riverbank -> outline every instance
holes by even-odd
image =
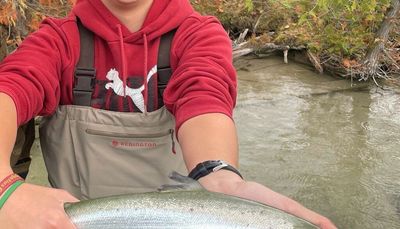
[[[292,0],[278,1],[272,1],[234,0],[230,1],[212,0],[190,0],[195,9],[203,14],[217,16],[227,31],[233,42],[233,49],[242,53],[265,53],[275,50],[303,50],[317,71],[338,75],[344,78],[351,79],[376,80],[380,78],[390,79],[394,76],[399,79],[400,69],[400,2],[396,0],[386,0],[382,1],[366,0],[348,2],[344,1],[327,1],[323,0],[309,1],[296,1]],[[0,60],[13,51],[24,38],[39,27],[41,20],[48,16],[61,17],[66,15],[75,1],[71,0],[51,1],[22,1],[1,1],[0,6]],[[246,50],[236,50],[242,48]]]
[[[380,78],[388,79],[392,76],[400,75],[400,2],[396,0],[375,1],[367,0],[347,2],[339,1],[325,1],[321,0],[300,2],[291,0],[283,1],[267,1],[237,0],[228,2],[215,0],[206,1],[196,0],[194,6],[201,12],[217,16],[221,21],[234,41],[234,52],[243,53],[255,52],[262,53],[277,50],[302,50],[307,52],[307,57],[319,72],[329,72],[344,78],[353,79],[371,80],[375,81]]]

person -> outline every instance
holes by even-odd
[[[9,160],[15,139],[17,127],[38,115],[46,117],[40,127],[41,144],[52,188],[25,183],[16,188],[8,198],[0,211],[0,225],[5,228],[75,228],[64,212],[63,203],[123,193],[148,191],[167,181],[167,173],[173,170],[186,172],[190,171],[207,190],[224,193],[265,203],[303,218],[323,228],[336,228],[328,219],[306,208],[295,201],[259,184],[242,179],[238,170],[238,146],[236,130],[232,116],[236,95],[236,73],[232,64],[231,41],[217,19],[194,12],[188,0],[78,0],[69,16],[61,19],[49,18],[44,20],[38,31],[27,37],[18,48],[0,64],[0,172],[0,180],[13,173]],[[172,74],[165,90],[159,90],[159,47],[162,36],[174,30],[170,53],[170,66]],[[80,24],[93,34],[90,43],[80,43]],[[80,52],[91,44],[94,50],[88,55]],[[207,166],[223,168],[215,171],[203,170]],[[92,66],[80,68],[80,63],[85,61]]]

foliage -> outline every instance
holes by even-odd
[[[306,0],[271,0],[265,1],[235,0],[231,1],[215,0],[196,0],[192,2],[198,10],[205,13],[216,15],[227,28],[234,29],[233,32],[238,32],[242,31],[246,28],[252,29],[260,17],[262,17],[261,26],[257,28],[259,33],[273,31],[278,32],[275,42],[296,45],[306,45],[315,52],[320,52],[324,51],[333,54],[351,58],[358,58],[364,55],[368,47],[374,40],[374,35],[383,20],[386,11],[390,4],[390,0],[316,0],[312,1]]]
[[[253,29],[256,23],[258,18],[262,17],[268,7],[268,2],[264,0],[232,0],[234,1],[226,0],[190,0],[195,9],[204,14],[209,15],[213,15],[217,17],[227,29],[233,37],[237,35],[241,32],[246,28]],[[269,29],[264,27],[261,30],[265,31]]]
[[[369,48],[376,42],[375,35],[383,20],[392,0],[268,0],[251,0],[252,8],[246,7],[245,0],[232,0],[228,1],[218,0],[197,0],[193,2],[194,6],[202,12],[215,15],[219,18],[225,27],[229,29],[231,35],[236,36],[247,28],[253,32],[253,37],[264,33],[273,34],[272,41],[277,44],[283,44],[293,46],[305,46],[319,57],[324,57],[328,59],[332,56],[343,61],[342,66],[348,68],[359,63],[365,56]],[[400,43],[398,34],[400,34],[398,25],[391,36],[391,45]],[[259,25],[255,30],[255,24]]]
[[[41,21],[48,16],[65,16],[69,10],[72,4],[72,0],[2,0],[0,3],[0,34],[1,38],[0,45],[0,60],[17,47],[20,42],[30,33],[36,30],[39,26]]]
[[[310,48],[314,49],[319,52],[323,51],[334,54],[352,58],[358,58],[363,57],[369,47],[374,40],[375,33],[381,24],[387,9],[390,5],[390,0],[355,0],[351,1],[339,0],[317,0],[313,5],[309,6],[309,3],[302,4],[304,11],[299,14],[300,16],[297,25],[304,27],[309,31],[313,29],[313,40],[309,44]]]

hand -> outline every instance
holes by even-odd
[[[34,229],[46,229],[50,228],[65,229],[75,229],[75,227],[69,219],[64,210],[64,203],[69,202],[75,202],[80,201],[64,190],[55,189],[24,183],[14,191],[4,205],[2,209],[0,209],[0,222],[1,228],[16,229],[23,229],[27,228]]]
[[[327,218],[311,210],[306,208],[297,202],[260,184],[243,180],[237,175],[235,173],[225,170],[219,170],[218,172],[212,173],[200,179],[199,181],[203,187],[210,191],[219,192],[255,201],[257,201],[284,211],[306,220],[322,229],[337,229],[335,225]]]
[[[328,218],[322,217],[323,218],[319,221],[321,222],[317,224],[318,227],[322,229],[337,229],[337,228]]]

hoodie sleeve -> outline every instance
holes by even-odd
[[[52,113],[58,104],[60,99],[60,79],[63,68],[63,61],[67,56],[67,45],[63,36],[64,34],[54,21],[46,19],[42,24],[39,30],[28,36],[15,51],[8,56],[4,60],[0,65],[0,92],[7,94],[12,98],[16,106],[19,125],[24,123],[36,115],[47,115]]]
[[[182,123],[191,118],[206,113],[222,113],[232,118],[233,109],[236,102],[237,89],[236,72],[232,63],[232,50],[231,41],[220,23],[213,17],[202,17],[201,16],[188,18],[179,28],[173,42],[172,51],[171,65],[174,71],[170,81],[164,93],[164,102],[166,106],[174,115],[176,119],[176,126],[178,130]]]

